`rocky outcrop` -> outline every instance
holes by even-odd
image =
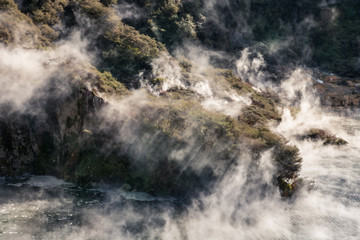
[[[320,74],[314,82],[314,87],[319,95],[320,96],[321,104],[328,107],[335,108],[360,108],[360,79],[353,79],[332,75],[328,75]]]
[[[112,106],[99,95],[116,88],[122,93],[123,89],[109,76],[102,74],[98,80],[87,80],[95,83],[96,88],[91,91],[83,85],[73,87],[72,92],[60,97],[50,91],[44,98],[31,104],[44,110],[39,114],[12,112],[10,108],[2,107],[0,137],[0,176],[10,176],[25,173],[53,175],[75,183],[86,185],[96,182],[105,182],[113,184],[130,186],[130,188],[158,195],[169,195],[183,197],[211,189],[216,180],[223,177],[250,147],[251,153],[243,161],[252,159],[251,164],[256,170],[258,160],[262,152],[275,146],[274,163],[277,169],[274,175],[274,184],[279,185],[283,196],[290,197],[298,185],[298,177],[302,160],[296,147],[287,145],[286,141],[266,128],[266,124],[270,119],[279,120],[280,116],[276,110],[277,103],[272,100],[272,95],[255,91],[249,84],[244,82],[229,71],[213,69],[218,80],[229,82],[240,94],[252,94],[252,104],[244,108],[244,114],[236,118],[205,110],[198,101],[198,96],[191,92],[184,98],[180,90],[173,90],[158,97],[148,96],[151,100],[132,109],[128,114],[120,108],[115,108],[110,117],[104,117],[102,109]]]
[[[12,112],[10,108],[1,105],[0,124],[0,175],[7,176],[24,173],[52,173],[58,175],[61,167],[61,162],[66,156],[66,139],[70,136],[79,136],[85,130],[84,127],[93,120],[92,117],[97,109],[99,109],[105,104],[104,100],[93,93],[85,89],[81,89],[71,94],[63,99],[47,99],[44,105],[45,112],[40,115],[33,115],[30,113],[24,113]]]

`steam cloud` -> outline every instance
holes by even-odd
[[[77,207],[72,198],[61,196],[56,200],[41,192],[30,199],[12,203],[0,201],[1,220],[8,221],[0,230],[0,239],[15,235],[17,239],[30,239],[33,235],[48,239],[124,239],[129,238],[170,239],[356,239],[360,234],[360,184],[358,180],[359,170],[357,159],[360,154],[360,148],[356,144],[360,139],[359,119],[351,121],[322,109],[311,87],[312,79],[310,73],[300,67],[289,74],[280,86],[267,84],[266,75],[262,70],[267,65],[261,54],[257,53],[252,57],[249,49],[244,49],[236,64],[237,72],[243,79],[249,81],[261,91],[269,88],[279,93],[284,101],[282,122],[271,128],[299,146],[303,159],[302,177],[314,179],[318,188],[311,192],[301,191],[295,200],[287,202],[282,200],[278,191],[271,183],[275,170],[271,157],[271,150],[263,154],[255,167],[245,146],[238,146],[241,150],[236,158],[236,166],[214,187],[214,191],[197,199],[184,211],[178,213],[171,200],[154,198],[134,192],[136,199],[147,200],[157,206],[139,206],[128,201],[128,193],[121,191],[105,191],[107,199],[101,204],[81,209],[81,223],[74,226],[71,220],[58,228],[44,229],[49,221],[38,216],[51,212],[68,217],[75,212]],[[183,79],[182,70],[177,61],[167,54],[152,61],[153,76],[165,79],[163,85],[152,86],[149,79],[143,79],[143,89],[135,90],[127,97],[120,100],[108,99],[110,104],[102,113],[104,125],[99,128],[107,128],[109,123],[118,125],[119,135],[114,141],[123,143],[136,160],[146,159],[146,155],[164,153],[186,166],[190,165],[199,171],[206,167],[215,154],[228,146],[216,145],[211,151],[203,152],[192,135],[192,130],[198,126],[189,124],[182,137],[190,143],[187,148],[179,150],[168,150],[165,144],[159,149],[156,135],[138,135],[139,127],[133,119],[152,104],[159,104],[165,107],[167,103],[160,101],[155,97],[172,88],[181,88],[197,92],[202,108],[236,117],[244,106],[251,104],[250,96],[238,96],[225,82],[218,82],[211,75],[210,55],[217,53],[187,45],[188,50],[179,49],[177,55],[179,59],[183,56],[192,62],[190,83]],[[68,94],[70,89],[67,75],[59,73],[60,65],[67,61],[91,62],[92,58],[85,51],[86,42],[81,41],[78,33],[68,40],[60,43],[56,50],[44,52],[32,49],[0,47],[0,85],[0,104],[10,104],[14,111],[26,112],[31,111],[36,113],[39,109],[29,109],[28,100],[40,99],[45,93],[44,86],[57,79],[56,87],[59,94]],[[340,134],[351,143],[347,146],[339,148],[306,141],[300,142],[294,136],[319,125],[324,128]],[[38,179],[32,179],[28,184],[39,187],[48,187],[60,181],[51,179],[42,179],[43,184],[39,184]],[[122,18],[137,17],[131,6],[129,11],[119,11]],[[220,2],[208,1],[205,8],[210,9]],[[224,171],[214,164],[215,175]],[[291,111],[295,106],[300,111],[294,116]],[[187,156],[188,162],[180,162]],[[148,95],[146,89],[153,95]],[[226,0],[219,3],[226,4]],[[40,222],[40,226],[33,223]]]
[[[47,94],[48,85],[54,85],[58,96],[69,94],[71,91],[70,83],[74,80],[69,77],[69,72],[63,71],[63,68],[71,62],[75,62],[78,64],[88,63],[91,59],[90,55],[85,54],[85,50],[86,42],[80,40],[80,32],[75,32],[69,39],[60,43],[56,50],[42,51],[20,47],[13,48],[0,46],[0,53],[2,57],[0,60],[0,72],[1,74],[0,83],[3,87],[0,90],[0,104],[10,104],[13,112],[24,112],[37,114],[40,109],[32,109],[29,103],[39,100]]]

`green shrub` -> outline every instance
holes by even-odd
[[[43,36],[50,40],[50,41],[54,41],[58,39],[59,35],[60,34],[53,29],[47,25],[45,24],[41,25],[40,24],[39,28],[41,32],[42,36]]]
[[[89,17],[97,19],[104,16],[108,13],[108,9],[98,0],[92,0],[80,1],[78,0],[78,2],[81,8]]]
[[[301,139],[322,140],[324,145],[344,145],[348,144],[348,142],[341,138],[335,136],[324,130],[320,129],[313,128],[303,134],[304,135],[299,136],[300,140]]]
[[[128,91],[124,85],[116,80],[111,74],[110,72],[105,72],[101,74],[99,74],[100,76],[99,80],[95,83],[95,86],[102,92],[121,95],[128,93]]]
[[[278,171],[278,175],[282,178],[291,179],[295,179],[297,176],[301,168],[302,159],[300,156],[299,150],[296,146],[288,145],[284,143],[281,143],[276,145],[274,151],[274,160],[277,166]]]
[[[120,81],[127,83],[127,79],[135,76],[142,70],[149,70],[151,59],[159,56],[160,52],[165,50],[164,47],[153,39],[145,35],[140,34],[138,31],[131,27],[118,22],[118,23],[109,29],[106,30],[102,36],[98,39],[98,46],[102,51],[100,68],[110,72]]]
[[[16,3],[12,0],[0,0],[0,10],[5,11],[3,10],[17,9],[17,7]]]

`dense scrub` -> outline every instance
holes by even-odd
[[[359,73],[359,34],[360,9],[358,0],[334,1],[285,0],[277,1],[266,0],[238,1],[181,1],[173,0],[169,1],[153,0],[144,1],[132,0],[121,1],[122,2],[134,3],[143,8],[146,15],[143,19],[124,19],[130,24],[137,27],[141,31],[154,37],[171,49],[184,41],[196,40],[212,49],[225,50],[232,53],[245,47],[253,47],[262,52],[273,65],[292,62],[293,64],[304,63],[311,66],[320,67],[333,72],[355,78]]]
[[[21,2],[19,9],[31,18],[42,34],[49,41],[54,41],[67,34],[67,29],[77,27],[79,18],[84,14],[95,20],[96,26],[92,28],[91,34],[100,29],[100,37],[96,46],[104,60],[102,68],[110,68],[113,63],[123,66],[126,58],[136,56],[128,65],[119,70],[112,72],[117,78],[121,75],[125,75],[126,81],[130,81],[130,75],[139,70],[138,66],[145,67],[150,57],[154,56],[161,47],[157,46],[149,36],[164,44],[170,52],[185,42],[200,43],[212,49],[221,50],[233,53],[247,47],[254,48],[264,54],[270,66],[268,70],[274,71],[273,67],[289,62],[295,64],[304,63],[310,66],[321,67],[326,70],[351,77],[356,77],[359,73],[359,47],[358,38],[360,34],[359,23],[360,19],[359,4],[357,0],[335,1],[318,1],[298,0],[264,1],[260,0],[244,1],[227,1],[209,2],[201,0],[193,1],[167,0],[153,0],[141,1],[137,0],[103,1],[93,0],[89,1],[71,0],[44,1],[27,0]],[[126,3],[141,10],[141,16],[121,15],[109,7],[126,7]],[[135,50],[144,47],[146,56],[139,56]],[[3,7],[10,7],[12,0],[3,0]],[[130,40],[137,43],[134,50],[127,45]],[[120,18],[135,29],[121,23]],[[119,43],[119,37],[124,38],[125,42]],[[4,37],[9,34],[4,31]],[[106,47],[108,43],[112,47]]]

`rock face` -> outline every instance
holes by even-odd
[[[44,105],[45,113],[42,115],[36,115],[11,112],[11,109],[1,106],[0,113],[0,175],[5,176],[30,172],[39,173],[52,173],[58,175],[61,167],[61,163],[68,153],[66,151],[66,142],[70,135],[79,136],[84,130],[96,109],[100,109],[104,104],[104,100],[98,97],[92,92],[83,89],[75,91],[64,99],[47,99]]]
[[[252,87],[228,71],[214,70],[219,81],[227,81],[240,93],[252,93],[252,104],[244,108],[244,113],[236,119],[226,115],[205,110],[196,100],[199,96],[190,92],[183,98],[181,89],[174,89],[156,98],[149,96],[150,101],[140,106],[134,106],[128,112],[120,107],[111,113],[111,120],[104,116],[104,111],[112,106],[101,97],[99,90],[108,91],[113,84],[111,77],[102,75],[98,78],[93,74],[94,80],[86,79],[98,87],[91,91],[83,85],[75,85],[69,93],[60,97],[48,89],[45,96],[39,100],[30,102],[29,108],[42,109],[35,115],[30,112],[14,112],[4,104],[1,106],[0,129],[0,176],[12,176],[25,173],[53,175],[75,183],[87,185],[96,182],[106,182],[114,184],[125,184],[131,188],[158,195],[172,195],[186,197],[211,188],[212,184],[227,173],[241,156],[250,148],[251,152],[243,161],[250,161],[255,170],[261,153],[275,146],[274,164],[277,168],[274,177],[274,184],[279,186],[284,196],[290,196],[297,187],[300,168],[302,160],[296,147],[287,145],[286,141],[266,128],[266,123],[271,119],[275,120],[281,118],[276,111],[276,104],[270,94],[256,92]],[[114,87],[120,90],[119,96],[123,94],[119,85]],[[123,108],[129,108],[130,101]]]
[[[320,97],[321,103],[322,105],[334,108],[360,108],[360,79],[353,79],[335,76],[333,75],[319,75],[318,81],[314,83],[314,87],[318,93]]]

